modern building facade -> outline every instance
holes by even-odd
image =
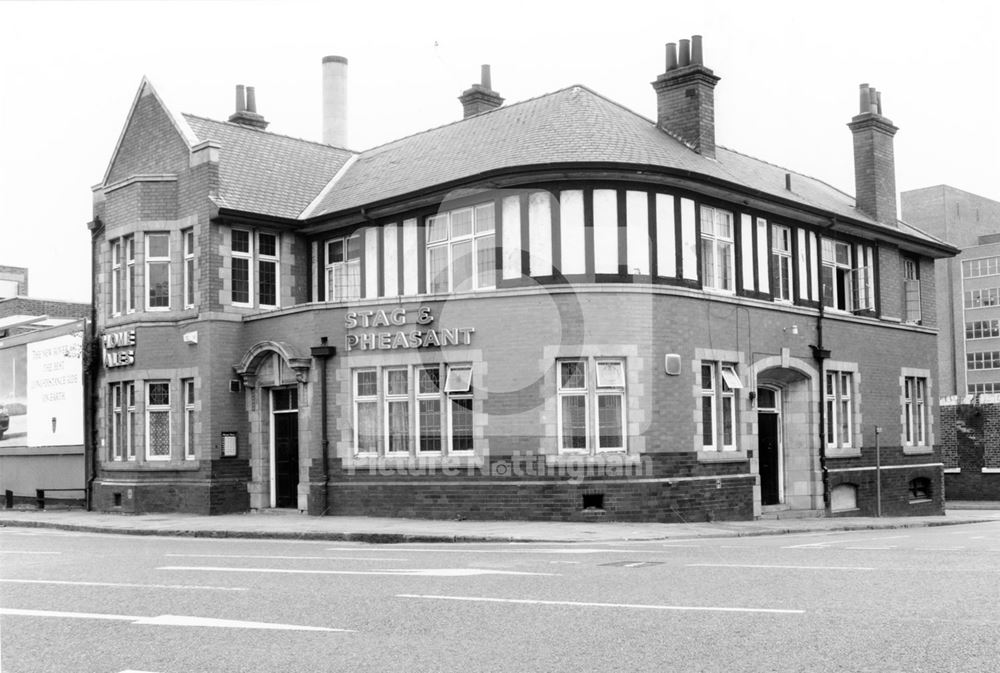
[[[221,512],[290,507],[304,512],[438,517],[684,521],[754,516],[942,512],[942,466],[938,448],[934,263],[956,250],[896,218],[892,126],[874,89],[863,84],[859,114],[850,121],[857,168],[857,199],[815,179],[730,150],[714,142],[714,89],[720,78],[705,66],[698,37],[668,46],[666,71],[655,79],[657,120],[649,120],[579,85],[505,107],[488,76],[461,95],[464,119],[361,152],[345,150],[343,105],[326,104],[323,144],[268,133],[252,89],[237,88],[237,111],[226,122],[173,113],[147,80],[142,82],[104,179],[94,189],[95,302],[104,363],[95,380],[96,505],[103,510]],[[323,61],[328,102],[341,100],[347,60],[330,56]],[[908,263],[924,278],[915,297],[905,283]],[[920,321],[904,319],[913,301],[920,305]]]
[[[938,342],[942,405],[942,440],[948,493],[951,497],[963,499],[1000,499],[1000,202],[944,185],[902,192],[901,205],[904,219],[961,249],[957,257],[937,260],[935,269],[940,333]]]
[[[9,492],[13,502],[36,502],[38,490],[45,491],[44,499],[83,504],[85,499],[87,466],[85,460],[85,345],[89,328],[87,321],[92,308],[87,304],[16,296],[0,299],[0,491]],[[27,269],[0,267],[17,285],[17,293],[27,288]]]

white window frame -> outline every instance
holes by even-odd
[[[965,340],[976,340],[1000,337],[1000,320],[989,320],[966,321],[965,326]]]
[[[827,449],[848,449],[853,448],[854,440],[854,372],[830,369],[824,372],[824,387],[825,421],[824,436]]]
[[[195,409],[196,405],[195,388],[195,380],[192,378],[182,380],[182,391],[184,407],[184,454],[185,460],[192,460],[196,459],[196,446],[194,434],[195,430]]]
[[[136,461],[135,430],[136,408],[136,385],[134,381],[128,381],[123,383],[124,390],[123,394],[125,405],[126,420],[125,429],[126,433],[125,444],[125,457],[127,461]]]
[[[379,372],[377,368],[366,367],[353,370],[352,375],[353,407],[353,430],[354,454],[360,456],[373,456],[379,453],[380,433],[376,431],[374,438],[374,448],[367,450],[362,450],[360,445],[361,415],[360,409],[362,404],[367,405],[373,405],[375,415],[374,424],[376,428],[380,427],[378,422],[379,408],[379,393],[381,389]],[[374,374],[375,390],[373,394],[361,395],[359,391],[361,374]]]
[[[194,274],[195,270],[194,265],[194,229],[190,228],[182,231],[184,264],[183,293],[183,307],[187,309],[195,307],[195,295],[196,291]]]
[[[962,261],[963,278],[974,278],[997,275],[1000,274],[1000,257],[995,256]]]
[[[413,449],[412,434],[413,424],[411,414],[412,405],[410,399],[412,377],[409,367],[394,367],[384,367],[381,372],[383,387],[382,406],[384,444],[386,455],[391,456],[410,455]],[[405,404],[405,427],[401,436],[402,448],[398,448],[394,442],[394,435],[391,426],[392,415],[391,407]],[[405,377],[405,384],[403,392],[391,392],[390,381],[391,375],[402,373]]]
[[[234,306],[247,307],[252,307],[254,302],[254,243],[255,239],[254,232],[247,229],[233,228],[231,234],[231,256],[234,261],[231,265],[230,273],[231,291],[231,302]],[[237,259],[245,261],[246,267],[246,301],[236,301],[236,267],[235,263]],[[246,234],[247,250],[236,250],[236,233]]]
[[[126,312],[130,314],[136,312],[135,297],[136,288],[135,281],[135,265],[136,261],[135,250],[135,239],[134,234],[124,237],[125,261],[126,261],[125,284],[125,294]]]
[[[109,386],[110,396],[108,405],[111,412],[111,420],[109,430],[109,440],[111,448],[111,460],[116,461],[122,461],[124,457],[123,439],[121,435],[124,426],[123,399],[124,390],[122,382],[114,382]]]
[[[145,256],[146,310],[151,311],[170,311],[172,288],[170,250],[171,238],[169,232],[149,232],[144,235],[146,258]],[[167,288],[166,297],[168,303],[164,306],[152,306],[152,294],[153,288],[151,269],[154,265],[165,265],[166,269]],[[153,256],[151,250],[153,240],[165,237],[167,242],[167,255]]]
[[[700,412],[699,417],[702,423],[701,450],[709,452],[734,452],[739,450],[738,399],[735,390],[744,388],[736,370],[737,364],[717,361],[701,360],[698,372],[698,379]],[[705,428],[706,404],[709,408],[709,428]],[[727,420],[730,436],[726,438],[726,426]],[[707,436],[711,439],[710,443],[705,442]]]
[[[326,298],[327,302],[338,302],[358,300],[361,295],[361,284],[360,271],[363,242],[360,234],[353,235],[332,239],[325,242]],[[340,244],[341,249],[340,260],[331,261],[334,256],[331,251],[335,244]],[[337,283],[339,274],[345,282]],[[355,256],[351,257],[353,245]],[[340,286],[345,285],[346,289]]]
[[[1000,369],[1000,351],[977,351],[966,353],[967,365],[967,370],[985,370]]]
[[[496,288],[496,225],[495,204],[491,201],[432,215],[427,217],[425,229],[426,233],[426,287],[429,294],[487,290]],[[467,245],[469,249],[469,279],[467,287],[457,288],[454,277],[456,258],[456,248]],[[444,268],[447,272],[446,288],[443,283],[436,285],[432,258],[442,252],[444,256]],[[455,234],[456,220],[467,215],[469,219],[469,231]],[[485,270],[480,268],[480,252],[488,253],[490,261]],[[487,272],[487,277],[481,278],[482,272]],[[434,232],[437,227],[441,228],[438,233]]]
[[[122,262],[123,250],[122,239],[116,239],[111,244],[111,315],[114,317],[122,315],[123,301],[122,288],[123,282],[123,266]]]
[[[443,395],[440,364],[414,367],[415,415],[416,424],[415,435],[415,445],[417,455],[442,455],[448,443],[448,423],[445,406],[447,400]],[[422,415],[423,404],[435,402],[437,406],[437,433],[436,437],[438,448],[426,449],[424,443]],[[434,372],[437,377],[436,384],[429,390],[422,390],[420,376],[423,371]],[[432,383],[435,376],[429,376]]]
[[[597,357],[577,357],[557,360],[556,373],[557,413],[557,445],[560,453],[574,455],[592,455],[598,453],[627,452],[627,396],[625,358]],[[584,419],[584,447],[566,445],[565,419],[563,401],[572,398],[583,399]],[[602,445],[600,409],[602,399],[606,398],[618,399],[620,443],[612,446]],[[574,364],[582,365],[583,381],[581,385],[572,387],[563,384],[563,367]],[[602,367],[614,366],[619,372],[613,381],[602,376]]]
[[[700,211],[701,239],[701,256],[703,280],[703,288],[717,292],[735,294],[735,222],[732,212],[709,206],[702,205]],[[710,270],[707,257],[710,253],[712,262]],[[719,261],[725,255],[726,263],[721,265]]]
[[[146,444],[146,461],[167,461],[171,460],[172,442],[171,382],[167,380],[148,380],[146,384],[146,426],[145,430]],[[154,454],[151,438],[152,420],[153,414],[166,414],[167,440],[166,453],[160,454]],[[153,386],[161,386],[166,386],[167,394],[167,402],[163,404],[153,404],[152,399]]]
[[[927,392],[928,382],[926,377],[916,376],[905,376],[904,381],[904,440],[906,446],[917,447],[927,447],[928,434],[927,409]]]
[[[786,225],[772,224],[771,229],[772,242],[771,251],[771,263],[773,267],[772,286],[773,297],[776,302],[789,303],[793,302],[794,283],[793,278],[794,268],[792,254],[792,229]],[[783,290],[787,283],[787,293]]]
[[[280,253],[281,239],[278,233],[257,231],[256,235],[257,241],[257,284],[256,293],[257,305],[262,308],[278,308],[281,302],[280,274],[281,276]],[[263,278],[265,265],[272,265],[274,277],[274,301],[265,304],[260,286]],[[274,254],[266,254],[262,252],[264,248],[261,241],[262,237],[270,237],[274,239]]]

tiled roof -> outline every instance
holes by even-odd
[[[267,132],[233,123],[216,121],[186,114],[183,116],[200,141],[213,140],[220,144],[220,197],[223,205],[231,209],[285,218],[297,218],[351,156],[351,152],[322,144]]]
[[[222,198],[229,208],[285,217],[304,217],[303,210],[316,199],[308,214],[309,219],[357,208],[497,170],[563,163],[609,163],[643,165],[689,171],[870,225],[933,243],[942,241],[911,227],[893,229],[856,211],[854,198],[824,182],[717,145],[715,159],[707,158],[657,127],[654,122],[582,86],[577,85],[387,143],[360,153],[324,194],[323,190],[353,154],[348,151],[228,123],[183,115],[201,140],[214,139],[221,143]],[[791,174],[791,189],[786,189],[786,174]]]

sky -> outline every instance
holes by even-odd
[[[480,78],[480,64],[491,64],[493,86],[510,104],[580,83],[648,118],[656,119],[656,98],[650,83],[665,70],[665,44],[702,34],[705,65],[722,78],[716,89],[716,137],[718,144],[825,181],[853,195],[853,144],[847,124],[858,111],[858,86],[865,82],[882,92],[883,112],[900,129],[895,138],[896,184],[899,192],[944,184],[1000,201],[1000,13],[995,2],[967,0],[855,1],[737,1],[493,2],[319,2],[296,0],[69,2],[0,2],[0,265],[29,267],[29,296],[87,302],[90,296],[89,223],[92,218],[92,188],[101,182],[144,75],[172,111],[225,120],[235,110],[235,85],[255,86],[258,110],[277,134],[321,140],[321,61],[326,54],[348,57],[348,146],[358,151],[461,119],[460,93]]]

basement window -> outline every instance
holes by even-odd
[[[909,482],[910,498],[910,503],[931,501],[931,490],[930,479],[923,477],[913,479]]]
[[[583,510],[604,510],[604,493],[590,493],[588,494],[583,494]]]

